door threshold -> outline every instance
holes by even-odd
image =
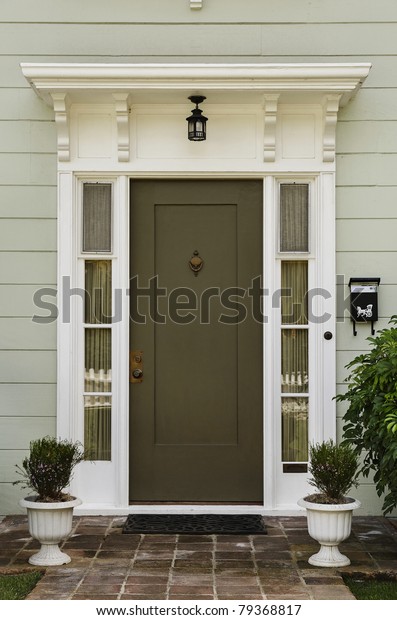
[[[260,514],[266,516],[304,516],[304,511],[296,507],[296,504],[292,503],[288,506],[273,508],[266,507],[262,504],[228,504],[222,505],[218,503],[213,505],[207,504],[195,505],[155,504],[117,505],[84,503],[73,510],[76,516],[105,516],[118,517],[127,516],[133,512],[137,514],[150,514],[154,513],[163,514],[212,514]]]
[[[130,501],[129,504],[131,506],[190,506],[259,506],[263,506],[263,502],[197,502],[180,502],[158,501]]]
[[[213,502],[179,503],[167,502],[148,502],[146,503],[135,503],[129,504],[129,513],[133,512],[139,514],[148,514],[152,513],[157,514],[249,514],[262,514],[264,509],[263,503],[225,502]]]

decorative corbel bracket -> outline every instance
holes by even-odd
[[[115,106],[117,127],[117,136],[118,158],[118,162],[128,162],[130,158],[130,139],[129,116],[128,93],[113,93],[113,97],[115,102]]]
[[[190,8],[193,9],[201,9],[203,4],[203,0],[190,0]]]
[[[274,162],[276,157],[276,135],[277,113],[279,94],[267,95],[264,98],[264,162]]]
[[[326,95],[323,100],[323,161],[331,163],[335,161],[336,141],[336,133],[337,117],[341,95]]]
[[[57,131],[57,142],[58,162],[66,162],[70,161],[70,138],[69,115],[69,99],[66,93],[51,93],[55,115],[55,120]]]

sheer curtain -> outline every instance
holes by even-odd
[[[282,298],[281,312],[283,328],[281,332],[281,391],[283,395],[282,402],[282,455],[283,461],[297,462],[308,460],[308,398],[303,396],[308,394],[309,386],[308,363],[309,359],[308,354],[307,304],[308,274],[307,261],[282,261],[281,274],[282,289],[286,289]]]
[[[102,260],[96,261],[85,260],[85,323],[92,324],[106,324],[111,323],[111,289],[112,285],[111,276],[111,261]]]
[[[93,327],[85,327],[85,357],[84,438],[85,446],[91,460],[111,460],[111,392],[112,388],[111,365],[111,328],[101,326],[111,323],[111,261],[87,261],[85,263],[85,323]]]
[[[111,392],[111,329],[86,329],[85,338],[85,392]]]
[[[308,393],[308,334],[307,330],[288,330],[284,329],[282,332],[282,393]]]
[[[112,216],[111,209],[111,197],[112,185],[101,183],[85,183],[83,190],[83,252],[111,252],[111,220]]]
[[[309,194],[309,188],[308,184],[281,184],[280,189],[280,252],[308,252],[309,206],[308,200]]]
[[[287,325],[305,325],[308,321],[308,307],[307,303],[308,277],[307,261],[283,261],[281,265],[281,287],[283,291],[281,306],[282,320],[282,324]]]
[[[88,455],[89,460],[99,460],[106,461],[111,460],[111,396],[84,396],[84,410],[85,414],[84,423],[84,445]]]
[[[282,398],[282,460],[285,462],[308,462],[308,398]]]

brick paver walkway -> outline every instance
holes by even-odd
[[[120,530],[125,518],[115,517],[76,517],[71,537],[63,545],[63,549],[73,558],[71,563],[61,567],[47,568],[43,577],[28,599],[88,599],[151,600],[166,599],[211,600],[244,599],[253,600],[350,599],[354,598],[343,583],[341,572],[397,572],[397,531],[385,518],[354,518],[352,536],[339,548],[351,558],[352,565],[343,569],[316,568],[307,563],[307,558],[318,549],[318,544],[307,535],[306,517],[264,517],[268,527],[268,536],[123,535]],[[29,536],[25,517],[6,517],[0,524],[0,572],[32,569],[26,561],[38,546]]]

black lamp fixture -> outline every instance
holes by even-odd
[[[206,123],[208,118],[202,115],[202,110],[198,108],[198,105],[204,101],[207,98],[203,96],[191,96],[188,98],[192,103],[196,104],[196,108],[192,110],[192,115],[187,118],[188,124],[188,139],[191,141],[202,141],[206,140]]]

